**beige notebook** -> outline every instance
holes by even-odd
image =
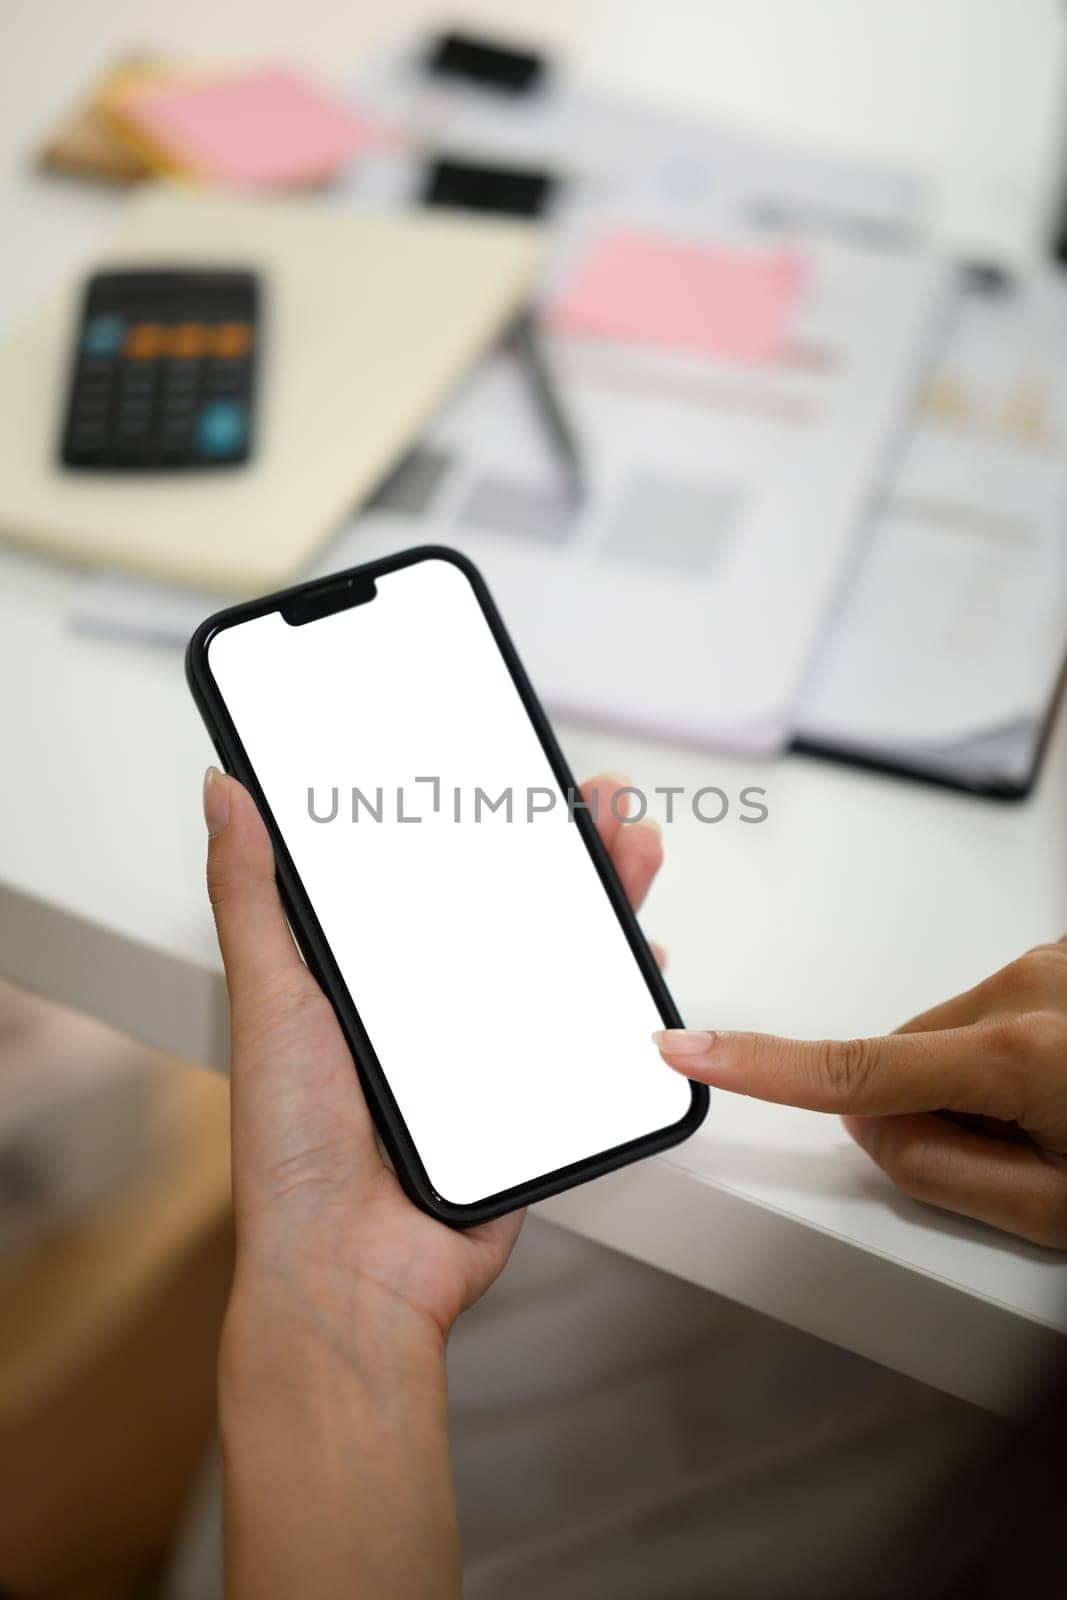
[[[277,586],[294,578],[317,548],[394,466],[450,391],[518,311],[528,293],[538,260],[537,233],[524,223],[425,213],[377,217],[354,216],[312,200],[287,202],[198,197],[155,185],[130,201],[123,228],[94,265],[249,265],[262,274],[262,326],[253,460],[227,470],[143,474],[75,471],[59,465],[59,443],[83,279],[49,300],[0,345],[0,536],[58,556],[239,594]]]

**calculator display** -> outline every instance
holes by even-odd
[[[90,280],[79,327],[61,452],[64,465],[80,469],[162,469],[231,466],[245,462],[250,455],[258,320],[258,291],[255,277],[246,271],[140,271],[97,274]]]

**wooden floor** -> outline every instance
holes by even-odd
[[[138,1053],[153,1090],[142,1155],[135,1172],[87,1214],[0,1268],[0,1589],[63,1600],[107,1600],[147,1593],[147,1576],[170,1542],[215,1429],[215,1348],[232,1270],[227,1085],[214,1074],[146,1052],[95,1024],[0,990],[0,1096],[3,1092],[4,1050],[74,1051],[83,1070],[86,1056],[115,1050]]]

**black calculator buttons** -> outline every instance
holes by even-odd
[[[251,273],[211,272],[142,272],[102,274],[91,281],[78,347],[63,447],[65,465],[95,468],[225,467],[246,460],[250,449],[256,333],[257,290]]]
[[[208,374],[208,386],[214,395],[241,395],[246,385],[245,365],[243,361],[217,358],[210,363]]]
[[[73,427],[70,434],[70,448],[79,462],[83,461],[87,463],[95,461],[103,450],[106,439],[106,432],[103,424],[83,422]]]

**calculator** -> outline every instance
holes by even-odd
[[[78,332],[61,449],[62,464],[70,468],[100,470],[161,470],[233,467],[248,461],[251,450],[260,293],[256,276],[247,270],[120,270],[95,274],[88,283]]]

